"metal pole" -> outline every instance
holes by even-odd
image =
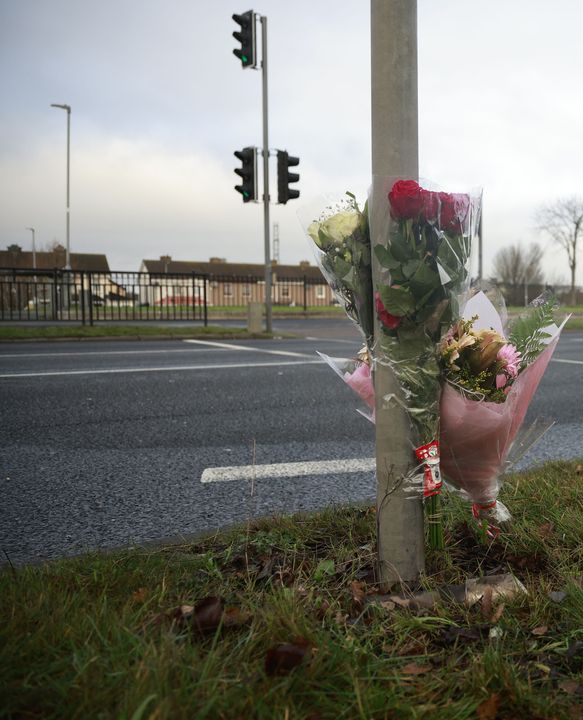
[[[65,270],[71,270],[70,255],[70,124],[71,110],[70,106],[67,106],[67,183],[67,206],[66,229],[66,261]]]
[[[71,270],[70,259],[70,125],[71,107],[66,104],[51,104],[51,107],[54,107],[66,110],[67,114],[67,153],[66,192],[66,259],[65,270]]]
[[[413,179],[418,178],[417,28],[417,0],[371,0],[372,176],[404,177]],[[401,390],[390,368],[385,364],[377,363],[374,372],[376,406],[377,531],[380,580],[385,587],[417,580],[424,567],[423,500],[410,498],[405,491],[402,481],[414,464],[410,426],[405,412],[397,402],[387,403],[385,398],[401,396]],[[387,194],[386,182],[376,181],[373,185],[371,216],[371,237],[374,244],[381,213],[386,212]],[[380,269],[373,252],[373,279],[379,277]],[[378,321],[374,332],[379,333]]]
[[[32,255],[33,269],[36,269],[36,255],[35,234],[35,229],[31,227],[25,229],[32,231]]]
[[[265,324],[266,332],[272,333],[272,303],[271,299],[272,279],[272,273],[270,253],[269,184],[269,156],[268,133],[268,87],[267,64],[267,17],[261,15],[262,35],[262,75],[263,119],[263,152],[264,200],[264,236],[265,258],[265,307],[266,313]]]

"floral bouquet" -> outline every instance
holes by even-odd
[[[384,187],[383,193],[375,192],[375,197],[386,197],[385,205],[373,205],[375,234],[372,245],[380,270],[374,279],[375,308],[380,330],[373,349],[374,362],[389,365],[400,386],[400,395],[383,398],[386,403],[397,401],[405,410],[411,426],[415,467],[406,480],[414,487],[421,486],[427,501],[431,546],[442,547],[443,539],[439,511],[441,482],[439,466],[439,409],[441,389],[441,372],[437,350],[443,332],[459,315],[459,300],[469,288],[470,280],[469,268],[472,238],[477,228],[481,206],[481,193],[457,194],[430,191],[412,180],[399,180],[393,183],[384,179],[377,179]]]
[[[374,424],[375,412],[375,394],[372,376],[371,360],[370,353],[365,345],[358,354],[356,358],[333,358],[322,353],[318,352],[318,354],[332,369],[360,398],[367,407],[370,412],[357,411]]]
[[[444,386],[441,401],[441,468],[448,482],[461,491],[472,501],[473,514],[477,519],[486,521],[489,535],[498,533],[497,523],[510,519],[508,511],[497,499],[499,488],[499,476],[507,468],[509,452],[523,423],[528,407],[556,347],[563,324],[558,328],[553,321],[554,302],[543,296],[533,302],[527,315],[517,320],[505,335],[502,321],[494,306],[483,292],[479,292],[466,303],[462,318],[453,324],[441,341],[439,352],[444,378]]]
[[[346,192],[346,198],[338,202],[329,203],[319,215],[318,219],[309,218],[307,225],[307,232],[315,244],[316,259],[321,270],[337,299],[344,308],[347,314],[357,325],[363,333],[367,345],[372,346],[374,330],[372,295],[371,255],[367,208],[361,211],[353,194]]]

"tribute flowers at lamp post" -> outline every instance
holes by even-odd
[[[437,350],[442,334],[458,315],[460,299],[469,288],[470,280],[469,268],[472,239],[478,224],[481,205],[481,193],[454,194],[429,190],[414,180],[377,178],[385,187],[386,204],[375,209],[377,234],[370,241],[381,271],[373,280],[376,310],[380,331],[373,348],[373,366],[379,363],[390,367],[399,384],[400,393],[382,398],[384,404],[399,403],[404,409],[411,427],[413,471],[403,480],[413,489],[420,487],[426,500],[430,542],[433,547],[442,547],[443,539],[440,512],[441,477],[439,463],[439,404],[441,389],[441,371],[438,360]]]

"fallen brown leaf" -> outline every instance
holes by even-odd
[[[428,665],[420,665],[416,663],[410,663],[406,665],[401,669],[401,673],[408,675],[417,675],[424,674],[432,670],[432,666]]]
[[[558,687],[566,693],[570,695],[583,695],[583,686],[576,680],[572,679],[568,679],[559,683]]]
[[[146,600],[147,594],[147,589],[143,587],[136,589],[132,594],[131,598],[134,603],[142,603]]]
[[[223,625],[230,628],[237,627],[245,624],[250,621],[251,617],[252,617],[250,613],[242,611],[240,608],[234,607],[228,607],[224,609],[222,617]]]
[[[542,625],[544,626],[538,626],[531,630],[531,634],[537,636],[541,636],[546,635],[548,630],[548,626]]]
[[[265,671],[268,676],[276,676],[287,675],[295,668],[301,665],[308,651],[309,645],[305,640],[302,644],[294,643],[284,643],[271,648],[267,651],[265,659]]]
[[[492,613],[492,607],[493,589],[490,585],[484,588],[484,592],[482,598],[481,607],[482,605],[482,613],[483,617],[487,619],[491,617]]]
[[[576,466],[575,471],[576,474],[582,474],[583,472],[583,465],[580,465],[580,464]]]
[[[494,693],[479,705],[476,710],[479,720],[495,720],[496,718],[499,705],[499,695]]]
[[[490,619],[491,624],[496,624],[500,619],[503,613],[505,608],[505,604],[504,603],[500,603],[492,615]]]
[[[223,598],[216,596],[209,596],[200,601],[194,608],[190,619],[194,628],[200,632],[211,632],[215,630],[221,622],[223,616],[224,602]]]
[[[554,531],[554,524],[551,522],[547,522],[542,524],[538,527],[538,533],[540,537],[544,539],[548,538],[552,536]]]
[[[351,582],[352,599],[355,605],[362,607],[366,595],[365,588],[365,584],[362,582],[356,580]]]

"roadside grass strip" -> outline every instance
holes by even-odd
[[[361,505],[326,509],[317,513],[254,520],[230,530],[168,546],[129,549],[24,567],[3,566],[0,582],[0,718],[212,719],[239,718],[296,720],[410,718],[493,720],[497,718],[568,719],[583,717],[583,461],[557,462],[506,478],[501,497],[513,514],[515,522],[490,544],[474,524],[466,505],[454,496],[445,499],[446,550],[429,554],[419,589],[430,590],[489,574],[512,573],[526,586],[527,594],[499,601],[485,594],[471,608],[447,599],[428,609],[383,600],[375,576],[376,509]]]

